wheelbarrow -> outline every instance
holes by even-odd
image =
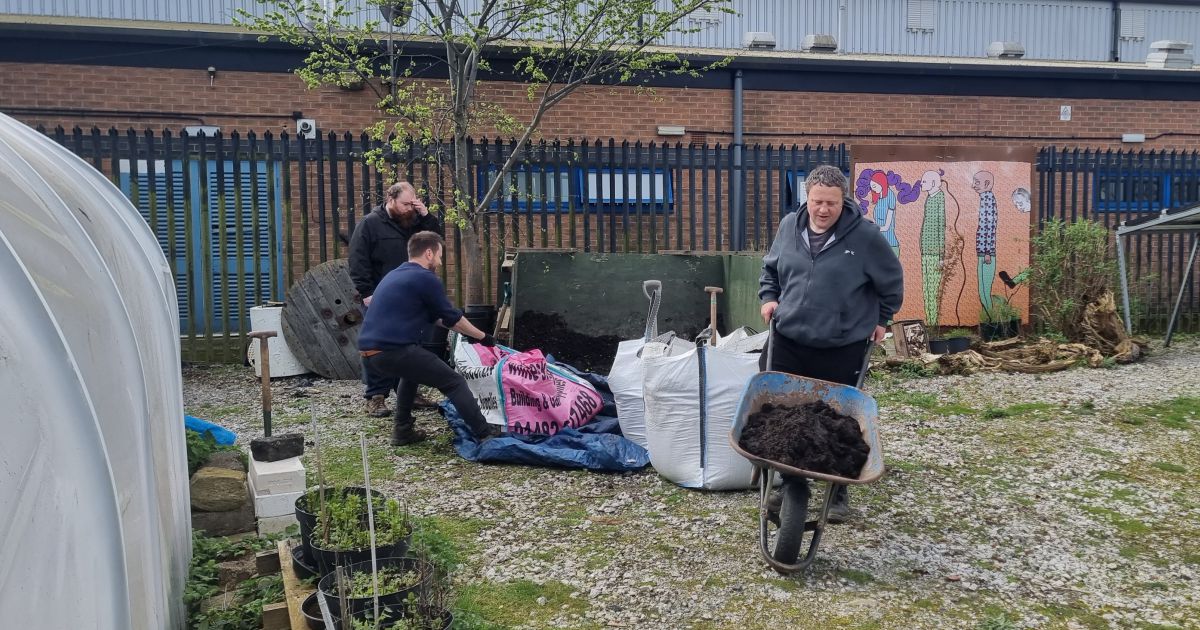
[[[803,571],[810,566],[819,547],[837,487],[843,485],[862,485],[876,481],[883,475],[884,466],[877,425],[878,409],[876,401],[858,388],[774,371],[760,372],[749,380],[738,406],[730,436],[732,449],[751,462],[760,491],[759,514],[759,543],[762,556],[773,569],[785,575]],[[823,401],[836,411],[857,420],[870,451],[867,460],[856,479],[802,469],[757,456],[744,450],[739,442],[748,418],[768,404],[795,407],[818,400]],[[775,548],[770,550],[769,535],[768,501],[777,474],[796,479],[796,483],[784,483]],[[826,493],[817,518],[808,521],[810,493],[806,479],[826,482]],[[810,531],[811,537],[803,559],[797,561],[804,537]],[[860,373],[859,386],[865,376],[867,359]]]

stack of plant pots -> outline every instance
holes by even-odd
[[[295,514],[300,527],[301,543],[293,549],[293,565],[301,576],[319,578],[318,593],[324,593],[327,605],[336,623],[344,616],[373,628],[390,628],[403,620],[406,628],[438,630],[449,626],[449,615],[443,609],[434,610],[428,605],[431,593],[438,590],[433,569],[429,562],[407,555],[413,531],[405,507],[376,490],[371,492],[375,531],[375,579],[372,578],[372,555],[366,489],[361,487],[330,488],[310,490],[296,499]],[[310,628],[324,628],[316,592],[302,604]],[[376,615],[374,590],[379,585],[379,619]]]

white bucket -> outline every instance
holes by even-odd
[[[256,306],[248,310],[252,331],[276,331],[278,335],[268,340],[270,375],[273,378],[300,375],[308,372],[291,351],[282,333],[282,306]],[[259,339],[251,339],[246,356],[256,375],[261,378],[261,369],[259,365]]]

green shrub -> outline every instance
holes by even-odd
[[[1098,222],[1082,220],[1069,223],[1052,218],[1043,224],[1041,232],[1032,238],[1032,262],[1029,279],[1034,310],[1043,326],[1049,331],[1060,333],[1070,341],[1082,341],[1080,325],[1085,307],[1100,297],[1114,286],[1117,279],[1117,266],[1115,258],[1109,252],[1110,235],[1107,227]]]

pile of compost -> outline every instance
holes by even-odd
[[[815,401],[796,407],[767,404],[758,412],[750,415],[741,435],[740,446],[748,452],[762,458],[801,469],[851,478],[858,478],[870,450],[862,435],[857,420],[838,413],[823,401]]]
[[[578,333],[571,329],[559,314],[524,311],[517,318],[515,329],[514,347],[521,350],[538,349],[560,361],[584,371],[607,374],[612,365],[621,337],[606,335],[594,336]]]

